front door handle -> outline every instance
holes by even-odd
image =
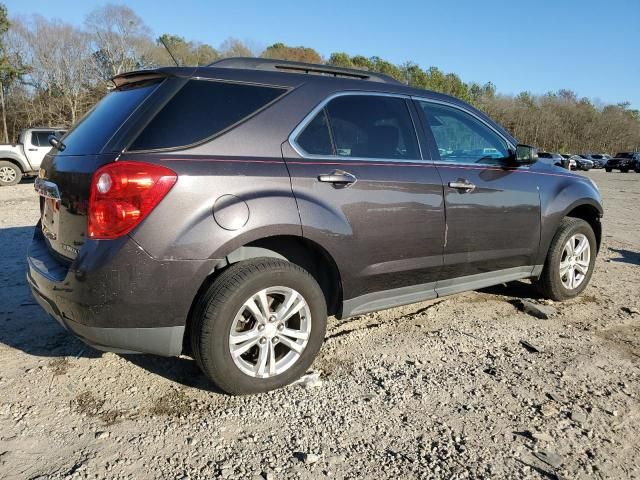
[[[36,151],[39,149],[35,148],[29,148],[28,151]]]
[[[471,183],[467,180],[460,179],[457,181],[447,183],[449,187],[455,189],[460,190],[465,192],[469,192],[473,191],[476,187],[475,185]]]
[[[343,185],[353,184],[357,180],[355,176],[347,172],[339,170],[336,170],[328,174],[325,174],[318,176],[318,180],[321,182]]]

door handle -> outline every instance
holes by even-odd
[[[476,187],[475,185],[471,183],[467,180],[460,179],[457,181],[447,183],[449,187],[454,189],[461,190],[465,192],[469,192],[473,191]]]
[[[321,182],[337,184],[344,185],[353,184],[357,180],[355,176],[347,172],[339,170],[336,170],[328,174],[325,174],[318,176],[318,180]]]
[[[28,151],[37,151],[37,148],[29,148]]]

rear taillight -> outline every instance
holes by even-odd
[[[92,179],[89,202],[88,229],[88,237],[96,239],[112,239],[127,234],[145,218],[157,205],[177,181],[177,175],[174,171],[159,165],[136,162],[121,161],[109,164],[97,170],[94,174]]]

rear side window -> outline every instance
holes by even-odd
[[[31,141],[34,146],[47,147],[51,146],[48,140],[49,136],[54,135],[55,131],[38,131],[32,133]]]
[[[416,135],[408,109],[404,99],[395,97],[360,95],[349,95],[333,99],[327,106],[327,111],[333,134],[337,156],[350,157],[396,159],[419,159]]]
[[[415,129],[404,98],[370,95],[344,95],[331,100],[323,110],[310,122],[296,139],[296,144],[308,154],[333,155],[344,157],[383,159],[420,159]]]
[[[63,139],[65,147],[63,155],[80,155],[100,153],[110,139],[131,114],[158,86],[159,82],[155,83],[135,86],[124,89],[118,89],[109,93],[78,123],[72,129]]]
[[[285,93],[287,89],[261,86],[201,80],[189,80],[159,112],[131,145],[130,150],[146,150],[168,148],[191,145],[218,134],[246,118]]]

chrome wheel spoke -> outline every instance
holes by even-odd
[[[284,328],[284,329],[278,332],[279,337],[283,336],[295,339],[308,340],[309,336],[309,333],[305,332],[306,331],[295,330],[288,328]]]
[[[293,340],[287,337],[282,336],[284,337],[279,337],[281,343],[288,347],[293,351],[299,354],[304,350],[304,345],[301,345],[297,343]]]
[[[249,310],[252,315],[260,322],[265,322],[266,318],[256,303],[255,296],[246,301],[243,307]]]
[[[233,332],[230,335],[229,341],[230,345],[235,345],[252,340],[260,336],[260,332],[256,329],[246,331],[237,333]]]
[[[279,320],[285,322],[294,315],[299,312],[302,308],[306,307],[306,303],[303,297],[298,294],[295,291],[288,300],[284,307],[278,314]]]
[[[264,376],[267,366],[268,361],[270,356],[271,342],[267,342],[264,344],[259,346],[259,351],[258,360],[256,364],[256,372],[257,376]]]
[[[258,343],[260,337],[256,337],[243,343],[240,345],[230,345],[232,355],[236,358],[239,357],[250,350],[254,346]]]
[[[588,270],[589,264],[589,262],[581,261],[577,261],[575,265],[576,270],[580,272],[582,275],[586,275]]]
[[[563,277],[566,275],[571,267],[569,263],[570,262],[562,262],[560,265],[560,276]]]
[[[581,239],[580,239],[574,251],[574,255],[579,256],[583,254],[589,245],[588,241],[585,236]]]

